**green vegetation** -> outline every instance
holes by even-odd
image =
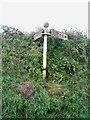
[[[4,35],[3,40],[4,42],[2,43],[3,47],[2,51],[3,67],[3,79],[2,83],[3,89],[3,97],[2,114],[3,118],[38,118],[36,119],[43,118],[86,118],[90,117],[88,113],[88,88],[87,67],[87,58],[86,54],[87,42],[87,37],[85,36],[80,32],[76,32],[75,36],[74,34],[70,35],[68,41],[65,41],[54,38],[49,36],[48,39],[47,68],[49,73],[48,77],[44,80],[42,78],[41,67],[42,69],[42,58],[43,42],[43,38],[40,38],[37,42],[33,42],[31,33],[30,35],[18,35],[13,33],[11,34],[9,33]],[[33,85],[34,93],[31,98],[26,98],[16,89],[17,83],[21,83],[26,81],[30,81]],[[10,38],[10,40],[6,40]]]

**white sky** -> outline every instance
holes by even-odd
[[[87,32],[88,24],[88,4],[87,0],[83,2],[59,2],[56,0],[53,2],[48,1],[40,2],[42,1],[35,2],[35,0],[32,2],[25,1],[21,2],[19,1],[13,2],[2,2],[1,6],[0,15],[1,17],[0,22],[1,26],[2,24],[5,25],[12,26],[16,28],[18,28],[22,31],[31,32],[31,31],[35,31],[36,27],[40,27],[43,26],[44,22],[49,22],[50,26],[50,28],[53,28],[60,31],[60,30],[65,29],[69,29],[71,27],[75,28],[75,27],[86,32]]]

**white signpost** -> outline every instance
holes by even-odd
[[[37,33],[33,36],[34,40],[36,40],[41,37],[42,37],[43,34],[44,36],[43,49],[43,68],[42,69],[43,79],[47,78],[46,77],[47,72],[46,74],[47,71],[46,70],[46,62],[47,58],[46,60],[47,54],[47,36],[50,35],[63,40],[68,40],[68,36],[64,33],[57,31],[53,29],[51,29],[49,33],[48,29],[49,25],[50,24],[46,23],[44,25],[44,32],[41,31]]]

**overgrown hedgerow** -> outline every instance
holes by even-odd
[[[42,60],[43,42],[43,38],[40,38],[38,41],[34,42],[33,41],[30,35],[15,36],[14,38],[7,41],[4,41],[2,52],[3,66],[3,79],[2,83],[3,89],[3,105],[2,114],[3,118],[57,118],[87,118],[89,117],[88,112],[88,92],[87,71],[87,58],[86,53],[87,41],[87,37],[85,37],[82,33],[78,32],[77,33],[76,35],[69,35],[69,37],[67,41],[60,40],[53,37],[48,37],[47,61],[48,76],[44,81],[42,78],[41,67],[42,69]],[[21,83],[25,81],[30,81],[28,80],[32,81],[34,88],[34,95],[30,98],[32,99],[27,99],[22,96],[16,88],[17,83]],[[4,40],[7,38],[3,38]]]

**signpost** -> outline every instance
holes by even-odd
[[[53,29],[51,29],[49,33],[48,29],[49,25],[50,24],[46,23],[44,25],[44,32],[42,31],[37,32],[39,33],[34,34],[33,38],[35,39],[33,40],[36,40],[41,37],[44,36],[43,49],[43,68],[42,69],[43,79],[47,78],[46,77],[47,72],[46,69],[46,65],[47,61],[46,63],[47,58],[46,60],[47,56],[47,36],[50,35],[63,40],[68,40],[68,36],[64,33],[57,31]]]
[[[44,26],[44,35],[43,33],[44,37],[43,50],[43,69],[42,67],[43,79],[47,78],[46,77],[46,63],[47,51],[47,41],[48,29],[49,24],[47,23],[45,23]]]

